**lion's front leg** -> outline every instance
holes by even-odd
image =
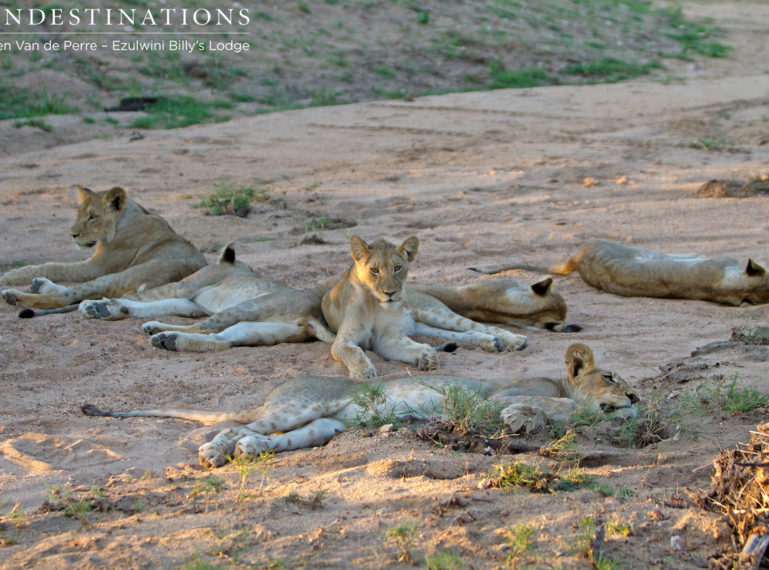
[[[404,335],[394,337],[387,337],[380,339],[374,347],[375,351],[388,360],[396,360],[408,363],[413,364],[420,370],[436,370],[439,366],[439,361],[437,351],[432,347],[428,345],[416,342]]]
[[[529,433],[545,427],[547,422],[564,422],[568,420],[570,414],[576,407],[576,403],[569,398],[564,398],[540,396],[517,396],[508,401],[509,405],[503,409],[500,415],[504,423],[509,426],[512,431],[516,432],[524,430]]]
[[[82,282],[91,280],[103,275],[105,271],[102,266],[89,260],[79,262],[65,263],[50,262],[38,265],[33,265],[17,268],[9,271],[0,277],[0,285],[7,286],[17,286],[29,284],[35,278],[44,278],[54,281]]]
[[[348,368],[350,377],[367,378],[371,378],[377,376],[377,370],[365,353],[360,347],[337,334],[337,336],[331,347],[331,353],[335,360]]]

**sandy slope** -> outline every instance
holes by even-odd
[[[302,287],[341,272],[350,260],[345,237],[351,232],[399,240],[416,233],[423,244],[411,278],[417,281],[469,282],[478,278],[464,269],[469,265],[563,260],[589,238],[604,237],[668,252],[696,252],[766,260],[768,206],[765,198],[709,200],[695,196],[696,187],[712,178],[745,178],[766,172],[769,78],[760,64],[766,60],[767,7],[759,4],[703,2],[687,8],[723,19],[735,56],[697,70],[681,64],[682,81],[472,93],[282,113],[175,131],[149,133],[134,143],[123,136],[2,157],[0,263],[81,259],[64,237],[73,217],[75,182],[99,189],[123,184],[139,202],[165,216],[177,230],[208,250],[234,239],[239,256],[269,277]],[[629,567],[695,566],[731,543],[725,525],[712,515],[676,503],[677,488],[707,485],[709,463],[718,450],[744,440],[761,415],[729,416],[683,408],[675,418],[682,431],[677,438],[640,450],[629,450],[583,435],[580,449],[597,455],[585,470],[617,492],[610,498],[591,488],[553,496],[477,489],[477,484],[501,458],[440,450],[399,431],[391,436],[349,431],[324,448],[286,454],[271,461],[267,475],[249,474],[244,488],[237,468],[229,465],[213,474],[226,483],[220,494],[200,483],[209,475],[198,467],[195,449],[216,430],[174,420],[117,421],[82,417],[77,408],[86,401],[113,408],[172,404],[221,407],[255,405],[277,383],[307,371],[343,375],[323,343],[237,349],[217,354],[164,353],[149,347],[136,321],[88,322],[73,314],[23,321],[7,306],[0,310],[0,382],[0,501],[4,515],[18,502],[24,518],[4,517],[1,528],[7,541],[0,565],[176,567],[197,559],[224,565],[284,561],[288,567],[395,564],[399,550],[385,541],[385,530],[404,521],[417,521],[413,552],[417,560],[438,548],[453,550],[476,568],[497,566],[505,560],[503,529],[521,520],[538,528],[530,565],[578,567],[587,563],[577,544],[583,517],[632,524],[632,536],[610,540],[607,555]],[[570,307],[569,320],[585,327],[577,335],[529,331],[530,347],[518,354],[492,355],[465,347],[441,358],[442,372],[503,381],[507,376],[561,375],[563,350],[573,341],[588,342],[601,362],[616,369],[647,398],[690,390],[718,374],[766,392],[764,350],[728,347],[678,368],[678,376],[660,377],[660,366],[729,336],[733,326],[767,320],[767,306],[737,309],[697,302],[620,298],[595,291],[574,275],[555,282]],[[221,182],[268,186],[270,198],[247,219],[207,217],[189,204]],[[85,525],[59,511],[37,511],[51,487],[63,485],[77,498],[104,495]],[[328,217],[354,218],[356,228],[320,231],[328,245],[295,245],[313,221]],[[413,369],[373,357],[382,375],[408,374]],[[403,464],[426,472],[431,476],[403,477]],[[323,490],[322,508],[313,511],[309,498]],[[549,461],[529,453],[518,459],[548,466]],[[669,547],[673,535],[684,537],[684,551]],[[512,272],[522,282],[534,282],[540,275]]]

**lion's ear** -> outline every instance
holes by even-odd
[[[418,251],[419,245],[419,241],[416,236],[412,236],[404,241],[398,248],[398,253],[407,259],[408,262],[413,262],[416,257]]]
[[[89,197],[93,194],[93,191],[78,184],[77,189],[77,193],[78,205],[81,205],[87,201]]]
[[[234,264],[236,260],[236,256],[234,244],[233,242],[230,242],[221,249],[219,257],[217,263],[220,264],[225,263],[230,264]]]
[[[546,296],[549,292],[554,279],[549,277],[545,279],[530,286],[534,293],[539,296]]]
[[[766,270],[760,265],[751,259],[749,259],[746,267],[745,272],[750,276],[756,276],[761,277],[766,274]]]
[[[572,381],[578,376],[584,372],[588,372],[595,369],[595,360],[592,351],[585,345],[580,343],[576,343],[569,346],[566,351],[565,356],[568,376]]]
[[[357,235],[354,234],[350,236],[350,246],[352,258],[356,261],[360,261],[369,254],[369,248],[365,241]]]
[[[127,198],[125,190],[119,187],[114,187],[107,191],[104,197],[104,205],[117,211],[122,211],[125,205]]]

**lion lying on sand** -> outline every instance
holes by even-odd
[[[484,274],[492,274],[511,269],[519,269],[565,275],[577,270],[585,282],[594,287],[617,295],[677,298],[709,301],[728,305],[761,304],[769,302],[769,280],[763,267],[750,258],[744,267],[735,259],[729,257],[711,258],[690,254],[663,254],[606,240],[594,240],[587,244],[564,264],[556,267],[547,267],[517,264],[489,269],[469,268]]]
[[[85,299],[120,296],[145,288],[150,288],[181,279],[206,265],[204,255],[188,241],[176,234],[164,219],[149,212],[128,197],[124,189],[117,187],[101,192],[95,192],[83,187],[78,187],[79,208],[76,221],[69,231],[77,247],[94,249],[93,255],[85,261],[70,263],[51,262],[14,269],[0,277],[0,285],[22,285],[31,283],[29,292],[13,289],[2,290],[2,297],[10,304],[36,309],[76,308],[76,304]],[[68,286],[58,285],[55,281],[74,282],[78,284]],[[34,316],[35,311],[28,311],[24,316]]]
[[[514,432],[534,431],[553,421],[565,421],[577,406],[616,413],[625,418],[636,417],[639,397],[616,373],[596,367],[592,351],[584,344],[571,344],[565,354],[567,378],[554,380],[543,378],[511,381],[501,385],[473,379],[427,375],[383,380],[373,385],[339,377],[308,376],[288,381],[274,389],[260,408],[236,412],[220,412],[183,409],[162,409],[115,412],[101,410],[87,403],[81,409],[85,415],[121,418],[142,416],[179,418],[208,423],[232,420],[248,425],[226,429],[199,448],[199,460],[208,468],[220,466],[234,456],[252,457],[266,450],[287,451],[325,444],[349,424],[387,415],[399,418],[423,419],[442,416],[444,400],[452,389],[459,389],[499,403],[501,420]],[[364,391],[376,395],[372,398],[359,398]]]

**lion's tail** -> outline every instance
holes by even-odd
[[[261,418],[263,414],[262,407],[244,411],[228,412],[170,408],[164,409],[122,411],[116,412],[100,409],[90,404],[84,404],[81,408],[82,413],[89,416],[100,416],[117,418],[138,417],[160,417],[184,419],[209,424],[230,420],[237,421],[241,423],[249,423]]]
[[[26,308],[21,310],[18,314],[18,318],[32,318],[46,315],[70,312],[77,310],[80,304],[76,303],[67,306],[50,309],[34,309]]]
[[[573,272],[577,269],[580,260],[582,256],[582,252],[580,252],[572,257],[565,263],[559,266],[551,267],[522,264],[517,264],[500,266],[489,268],[483,268],[469,267],[468,270],[474,271],[480,273],[490,275],[499,273],[505,271],[517,269],[521,270],[561,275],[567,275]]]

